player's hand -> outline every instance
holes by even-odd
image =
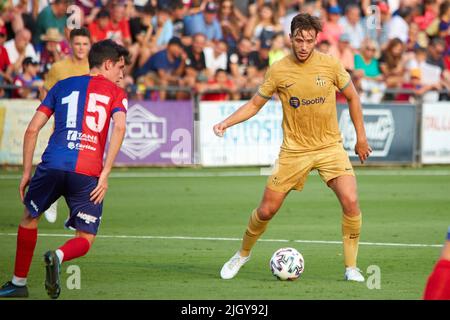
[[[19,191],[22,203],[24,200],[25,191],[31,179],[32,178],[28,175],[23,175],[19,186]]]
[[[227,128],[226,124],[223,122],[216,124],[213,128],[215,134],[219,137],[223,137],[224,133]]]
[[[102,173],[99,178],[98,183],[96,187],[90,194],[91,198],[89,200],[94,202],[94,204],[98,204],[102,202],[106,194],[108,187],[108,179],[107,175]]]
[[[367,140],[357,140],[357,142],[355,146],[355,154],[357,154],[362,164],[367,160],[370,155],[372,151],[372,149],[368,144]]]

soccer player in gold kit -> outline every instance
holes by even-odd
[[[308,14],[299,14],[291,21],[291,33],[292,53],[271,66],[267,72],[263,83],[252,98],[226,119],[214,126],[215,135],[223,136],[227,128],[249,119],[255,115],[276,92],[282,102],[283,114],[283,142],[274,172],[269,178],[259,207],[253,211],[243,238],[241,247],[231,259],[224,264],[220,274],[223,279],[232,279],[250,258],[251,249],[266,229],[269,221],[277,213],[288,193],[292,190],[302,190],[310,171],[317,169],[322,179],[335,193],[343,209],[342,221],[343,243],[345,270],[344,279],[352,281],[364,282],[364,278],[357,266],[357,256],[361,225],[361,213],[358,202],[356,178],[348,156],[343,147],[337,121],[336,100],[336,88],[341,91],[347,100],[351,117],[357,136],[355,151],[362,163],[367,159],[372,151],[366,137],[360,100],[349,75],[339,60],[333,57],[314,50],[318,33],[323,30],[319,19]]]

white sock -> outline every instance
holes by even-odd
[[[58,257],[60,263],[62,263],[63,262],[64,254],[60,249],[57,249],[55,252]]]
[[[25,286],[27,283],[27,278],[24,278],[18,277],[14,275],[13,274],[12,282],[14,285],[19,286]]]

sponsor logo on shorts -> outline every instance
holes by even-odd
[[[67,140],[70,141],[82,141],[97,144],[98,142],[98,138],[96,135],[92,135],[84,133],[74,130],[69,130],[67,133]]]
[[[33,200],[32,201],[31,199],[30,204],[37,213],[39,211],[39,207],[37,206]]]
[[[78,212],[77,217],[85,221],[86,224],[95,223],[97,223],[96,222],[98,218],[94,216],[81,212]]]

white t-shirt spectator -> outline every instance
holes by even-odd
[[[397,15],[392,18],[388,26],[388,39],[399,38],[404,43],[406,43],[408,39],[409,29],[409,27],[405,20],[401,17]]]
[[[217,57],[215,57],[214,53],[214,49],[211,47],[205,47],[203,51],[205,56],[205,60],[206,68],[209,69],[212,74],[213,74],[219,69],[227,70],[228,60],[228,56],[226,52],[225,52],[221,54]]]
[[[4,47],[7,51],[10,62],[12,64],[16,63],[17,59],[19,58],[19,54],[16,48],[14,39],[8,40],[10,41],[5,42]],[[38,60],[38,57],[34,48],[32,44],[30,43],[26,46],[25,53],[25,57],[30,57],[34,59],[34,60]]]
[[[343,33],[345,33],[351,35],[350,40],[351,38],[350,43],[351,47],[355,49],[359,49],[363,40],[365,36],[363,26],[362,28],[361,20],[355,25],[350,24],[345,16],[340,18],[341,19],[337,22],[343,27]]]

